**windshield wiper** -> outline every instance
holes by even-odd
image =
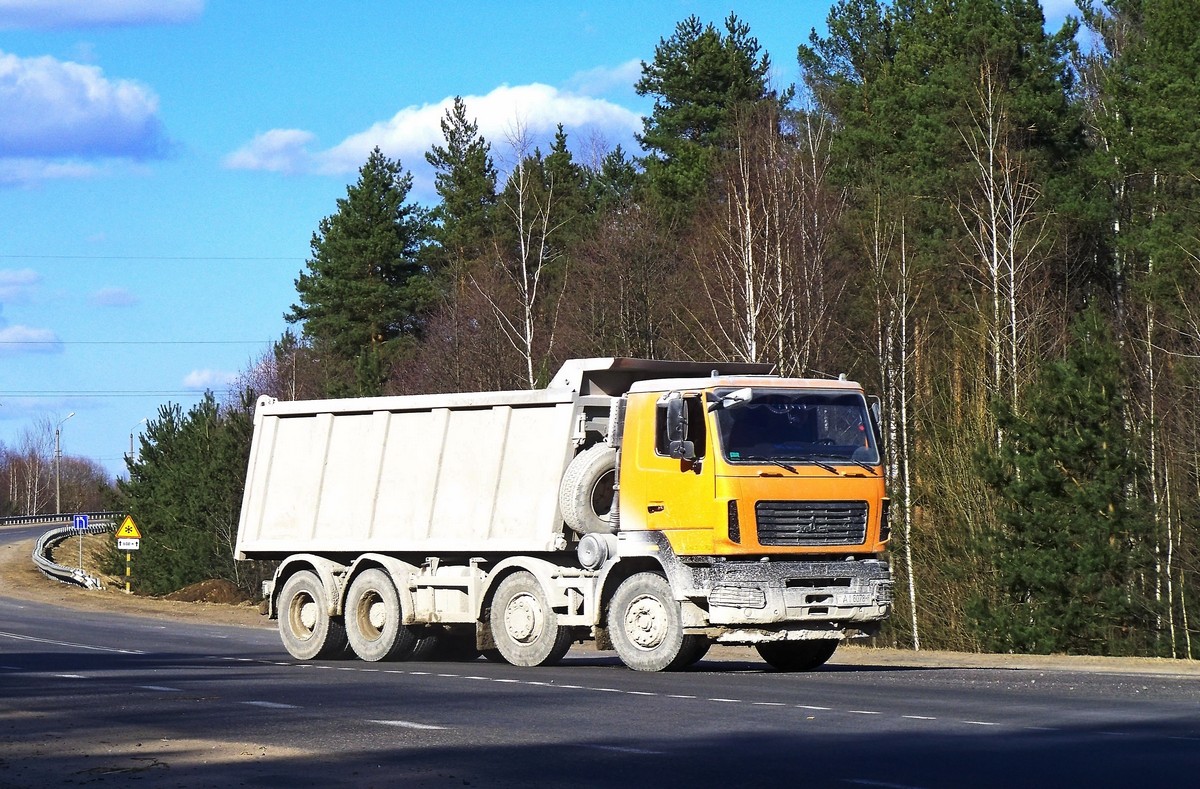
[[[845,457],[840,455],[823,454],[814,457],[832,460],[847,462],[855,464],[868,471],[874,472],[875,468],[861,460]],[[813,462],[820,464],[815,458]]]
[[[740,459],[749,461],[770,463],[786,470],[794,474],[799,474],[796,468],[784,462],[774,458],[756,455],[742,455]]]

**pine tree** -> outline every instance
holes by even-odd
[[[324,362],[335,370],[329,394],[378,394],[395,340],[418,334],[424,314],[436,294],[431,277],[418,259],[427,235],[427,217],[418,206],[406,202],[412,185],[412,176],[402,170],[400,162],[389,159],[376,147],[360,170],[358,182],[347,188],[347,197],[337,200],[338,212],[322,220],[311,242],[312,253],[307,273],[301,273],[295,284],[300,300],[285,317],[289,323],[303,322],[303,333],[313,341]]]
[[[207,579],[227,579],[252,592],[253,581],[241,575],[248,569],[234,562],[233,551],[253,427],[249,398],[234,408],[221,408],[210,392],[185,414],[178,403],[161,406],[158,417],[147,424],[137,456],[126,459],[130,477],[118,483],[123,506],[138,524],[143,538],[133,585],[140,593],[165,594]],[[123,573],[124,557],[114,554],[110,560],[110,571]]]
[[[717,152],[733,147],[733,112],[741,105],[779,99],[767,84],[771,61],[744,23],[732,14],[724,22],[724,34],[711,24],[705,25],[694,15],[678,23],[672,37],[660,40],[653,61],[642,64],[642,75],[635,87],[639,95],[655,97],[654,109],[646,119],[639,141],[650,153],[644,163],[651,190],[668,216],[689,212],[692,203],[706,192]]]
[[[1119,354],[1104,319],[1093,306],[1080,315],[1073,328],[1073,341],[1064,360],[1047,364],[1025,399],[1025,414],[1015,414],[1002,399],[996,402],[996,418],[1007,439],[999,450],[989,449],[981,457],[984,476],[1003,502],[1000,525],[992,532],[985,548],[995,569],[996,597],[976,600],[974,610],[985,646],[1002,651],[1042,653],[1136,654],[1153,641],[1153,607],[1144,590],[1151,522],[1138,493],[1146,472],[1126,432]]]
[[[432,210],[433,219],[438,223],[432,235],[443,251],[443,256],[459,260],[469,260],[479,258],[493,228],[494,212],[497,200],[497,174],[491,156],[490,144],[479,134],[477,122],[467,119],[465,103],[459,95],[440,123],[445,145],[435,146],[425,154],[426,161],[435,168],[435,187],[442,202]]]

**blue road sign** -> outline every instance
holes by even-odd
[[[85,530],[88,528],[89,516],[85,514],[74,515],[74,528],[77,530]]]

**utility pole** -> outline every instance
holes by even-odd
[[[60,489],[61,463],[61,443],[60,438],[62,425],[68,420],[74,416],[76,412],[71,412],[65,418],[58,422],[55,429],[55,482],[56,504],[56,514],[61,514],[62,510],[61,505]]]

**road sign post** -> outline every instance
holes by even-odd
[[[131,577],[131,552],[140,549],[141,533],[131,517],[127,515],[122,522],[116,533],[118,550],[126,551],[126,575],[125,590],[127,594],[131,593],[130,581]]]
[[[88,528],[89,518],[88,514],[77,514],[73,516],[73,523],[79,537],[79,570],[82,575],[83,572],[83,536]]]

